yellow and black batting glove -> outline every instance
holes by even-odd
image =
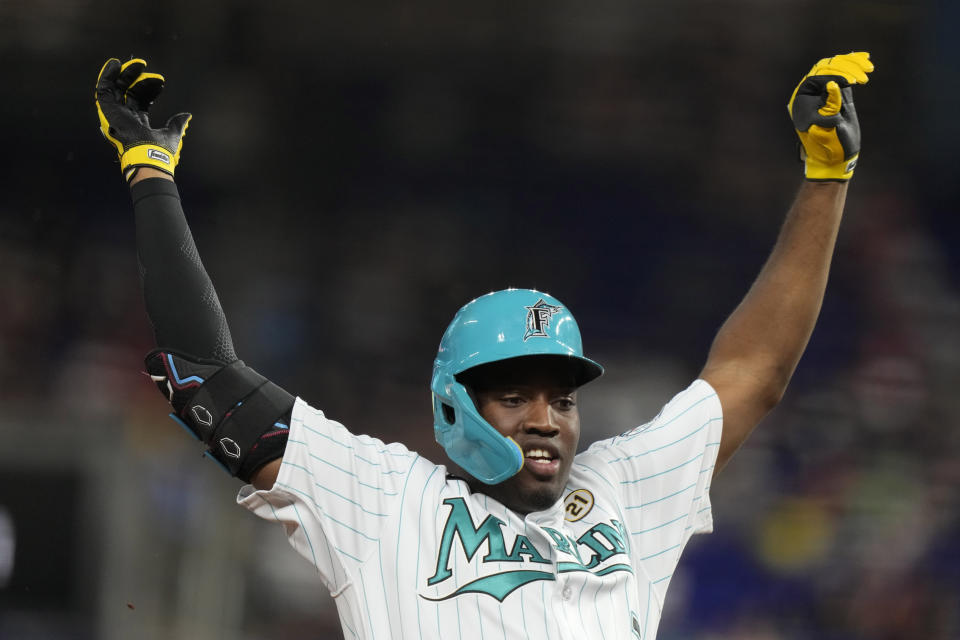
[[[188,113],[180,113],[171,117],[162,128],[156,129],[150,127],[148,109],[164,87],[164,77],[158,74],[145,72],[146,61],[136,58],[123,63],[112,57],[103,66],[98,77],[95,92],[95,100],[99,117],[101,131],[106,140],[116,147],[124,176],[129,183],[140,167],[152,167],[173,175],[179,160],[184,135],[192,116]]]
[[[794,90],[787,107],[801,142],[800,153],[805,165],[805,175],[808,180],[829,181],[846,181],[851,178],[859,156],[860,146],[860,130],[853,99],[851,85],[868,83],[868,74],[875,69],[868,52],[854,52],[819,60]]]

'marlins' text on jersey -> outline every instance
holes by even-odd
[[[504,531],[505,522],[491,514],[476,527],[464,498],[457,497],[443,500],[450,509],[442,534],[435,571],[426,581],[426,586],[435,587],[450,580],[451,591],[445,596],[434,598],[420,594],[421,598],[434,601],[444,600],[468,593],[485,593],[502,602],[509,594],[528,583],[545,580],[555,580],[552,562],[543,555],[526,536],[517,533],[512,541],[505,538]],[[618,571],[633,572],[627,557],[629,537],[622,523],[616,520],[596,524],[576,539],[548,527],[541,527],[553,540],[554,549],[567,560],[557,562],[556,573],[587,571],[601,576]],[[472,565],[480,564],[475,574],[482,575],[464,584],[458,584],[451,569],[451,555],[457,546]],[[492,572],[492,563],[517,563],[518,569]],[[479,558],[474,558],[485,544],[488,553]]]

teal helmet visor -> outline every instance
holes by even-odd
[[[463,306],[457,313],[443,335],[435,362],[431,381],[435,437],[452,461],[485,484],[498,484],[519,472],[524,463],[523,452],[513,439],[502,435],[480,415],[472,398],[458,376],[477,366],[525,356],[558,356],[556,365],[569,368],[575,386],[580,386],[600,376],[604,368],[584,356],[579,328],[570,311],[553,296],[530,289],[507,289],[482,296]]]

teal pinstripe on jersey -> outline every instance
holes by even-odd
[[[447,476],[445,470],[401,446],[354,434],[299,399],[294,409],[288,444],[276,485],[269,492],[244,488],[237,500],[261,517],[282,523],[293,547],[316,567],[328,589],[334,594],[346,638],[365,639],[562,640],[655,638],[663,601],[681,552],[692,534],[712,530],[709,487],[722,425],[719,401],[709,384],[698,380],[664,407],[654,420],[614,438],[598,442],[576,458],[564,496],[579,489],[584,504],[568,522],[562,500],[551,509],[521,517],[487,495],[472,493],[465,482]]]

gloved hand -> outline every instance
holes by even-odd
[[[851,85],[868,83],[867,73],[875,69],[867,52],[856,52],[819,60],[794,90],[787,107],[801,142],[801,158],[805,163],[805,176],[810,180],[848,181],[853,174],[860,152],[860,129],[853,101]]]
[[[171,117],[163,128],[155,129],[150,126],[148,110],[164,86],[164,77],[158,74],[144,72],[147,63],[141,59],[134,59],[122,64],[115,58],[111,58],[102,67],[96,84],[95,97],[102,135],[117,148],[123,174],[129,183],[140,167],[150,167],[161,170],[172,175],[179,160],[183,137],[192,116],[188,113],[180,113]]]

